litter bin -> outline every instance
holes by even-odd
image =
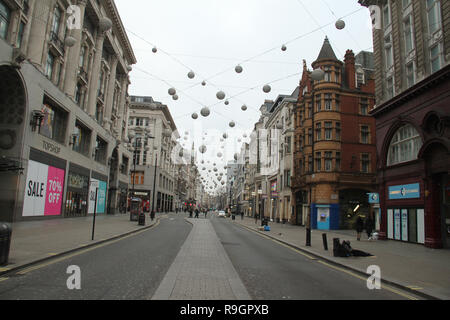
[[[145,226],[145,222],[146,218],[144,213],[140,213],[142,214],[139,214],[138,222],[139,226]]]
[[[12,231],[11,227],[7,224],[5,223],[1,223],[0,226],[0,266],[4,266],[8,263],[10,247],[11,237]]]

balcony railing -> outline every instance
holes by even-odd
[[[62,54],[60,55],[64,55],[65,51],[64,44],[63,42],[53,30],[50,34],[50,41],[53,46]]]

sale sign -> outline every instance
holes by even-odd
[[[64,188],[65,171],[54,167],[30,160],[28,164],[28,168],[24,199],[23,214],[24,217],[37,216],[55,216],[61,214],[62,201]]]

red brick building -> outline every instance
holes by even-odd
[[[305,61],[302,78],[300,82],[300,93],[295,112],[296,139],[295,144],[295,179],[293,179],[293,187],[295,195],[296,224],[309,225],[309,218],[313,229],[336,229],[353,228],[353,222],[359,214],[368,215],[370,211],[367,194],[376,191],[376,152],[375,119],[368,113],[374,104],[373,55],[368,52],[362,52],[356,56],[351,50],[347,50],[344,62],[338,60],[327,37],[318,58],[311,66],[315,69],[321,68],[325,72],[324,80],[314,82],[311,77],[312,72],[308,70]]]

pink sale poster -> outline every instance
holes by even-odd
[[[62,201],[64,188],[63,187],[64,185],[65,171],[54,167],[49,166],[48,169],[47,183],[46,192],[45,211],[45,216],[53,216],[61,214]]]

